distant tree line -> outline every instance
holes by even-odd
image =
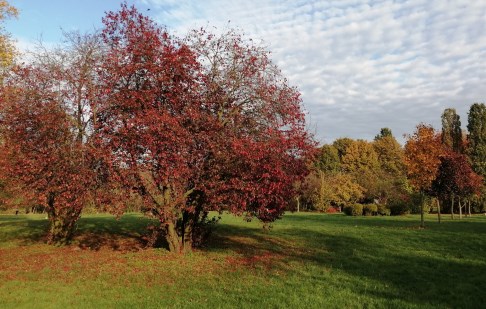
[[[339,138],[332,143],[321,146],[311,173],[303,182],[297,185],[303,192],[297,197],[293,208],[301,210],[314,210],[327,212],[342,211],[354,215],[397,215],[411,213],[437,212],[440,220],[440,214],[444,212],[450,213],[453,218],[455,213],[460,215],[486,211],[486,188],[484,180],[486,176],[486,106],[482,103],[474,103],[469,109],[467,132],[462,130],[459,116],[454,109],[448,108],[442,113],[442,131],[436,131],[431,125],[419,124],[413,134],[406,136],[406,143],[403,148],[397,141],[389,128],[383,128],[372,142],[347,138]]]

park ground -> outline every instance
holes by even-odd
[[[476,216],[453,221],[447,218],[439,225],[434,216],[426,216],[426,229],[419,229],[419,216],[381,217],[350,217],[338,214],[290,213],[273,225],[271,232],[265,232],[257,221],[247,223],[241,218],[223,215],[206,247],[185,255],[173,254],[164,249],[145,249],[141,240],[149,221],[137,214],[127,214],[117,221],[112,216],[103,214],[83,216],[79,222],[77,235],[71,246],[55,247],[43,244],[43,237],[47,222],[44,215],[0,215],[0,308],[354,308],[483,308],[486,303],[486,216]]]

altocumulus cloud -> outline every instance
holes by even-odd
[[[418,122],[427,122],[440,129],[440,116],[444,108],[451,107],[456,108],[465,124],[470,103],[485,101],[486,60],[486,2],[478,0],[453,1],[431,0],[394,1],[390,0],[374,1],[340,0],[331,1],[291,0],[286,1],[266,0],[224,1],[220,0],[138,0],[142,4],[149,6],[156,19],[181,35],[190,28],[208,25],[224,29],[227,25],[238,27],[254,39],[261,39],[272,52],[272,57],[292,83],[301,90],[308,115],[310,129],[315,132],[318,140],[323,143],[345,136],[372,140],[381,127],[389,127],[399,139],[406,133],[411,133]]]

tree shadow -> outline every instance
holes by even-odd
[[[137,214],[126,214],[117,220],[114,216],[98,216],[94,217],[88,216],[80,218],[77,223],[77,228],[70,246],[77,246],[81,249],[90,250],[99,250],[104,248],[119,251],[137,251],[145,247],[146,239],[147,227],[152,221]],[[45,243],[49,223],[45,216],[37,215],[23,215],[15,216],[0,216],[0,240],[5,243],[14,243],[20,246],[26,246],[38,243]]]
[[[48,225],[48,220],[43,217],[45,216],[35,215],[2,215],[0,218],[0,241],[4,243],[15,243],[22,246],[30,245],[45,241],[45,235]]]
[[[439,233],[428,238],[433,244],[428,250],[434,254],[423,254],[425,252],[396,250],[388,245],[376,242],[369,243],[358,236],[337,235],[299,227],[300,216],[286,218],[286,228],[278,231],[275,235],[263,233],[261,229],[256,228],[221,224],[217,229],[207,251],[233,251],[241,256],[240,265],[254,267],[257,262],[266,267],[270,267],[289,274],[294,274],[305,280],[312,280],[319,284],[326,284],[326,278],[315,273],[311,274],[305,268],[291,267],[297,263],[303,263],[317,268],[338,270],[349,274],[355,279],[352,290],[359,295],[369,295],[386,300],[400,300],[411,305],[422,306],[433,306],[459,308],[480,308],[486,301],[486,294],[481,290],[486,279],[486,264],[477,262],[483,260],[481,252],[453,252],[451,256],[441,258],[441,255],[447,255],[443,248],[450,248],[451,240]],[[373,290],[368,286],[368,282],[379,282],[388,288]],[[451,223],[448,228],[441,226],[442,231],[448,231],[454,234],[457,230],[464,231]],[[408,227],[412,222],[398,222],[400,226]],[[478,231],[485,232],[485,224],[477,227]],[[354,221],[350,220],[340,224],[352,226]],[[469,240],[466,234],[461,234],[463,243]],[[371,225],[379,223],[373,220],[366,223]],[[277,257],[268,261],[263,257]],[[311,220],[318,219],[311,216]],[[483,224],[470,222],[470,224]],[[414,233],[420,234],[421,230]]]
[[[118,219],[112,216],[83,217],[79,219],[76,234],[71,245],[76,245],[82,249],[93,250],[97,251],[101,249],[108,249],[116,251],[138,251],[146,246],[146,234],[148,226],[152,221],[137,214],[126,214]]]

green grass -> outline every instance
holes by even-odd
[[[226,214],[218,225],[210,242],[206,248],[184,256],[170,253],[163,249],[142,249],[139,242],[149,221],[135,214],[124,215],[118,222],[110,215],[87,215],[80,220],[76,240],[69,247],[51,247],[42,243],[47,220],[41,215],[0,216],[0,308],[256,308],[482,308],[486,303],[486,217],[482,216],[444,222],[439,225],[433,217],[427,217],[426,229],[418,229],[418,216],[394,217],[350,217],[335,215],[301,213],[285,215],[284,219],[275,223],[270,233],[265,233],[258,222],[249,223]]]

